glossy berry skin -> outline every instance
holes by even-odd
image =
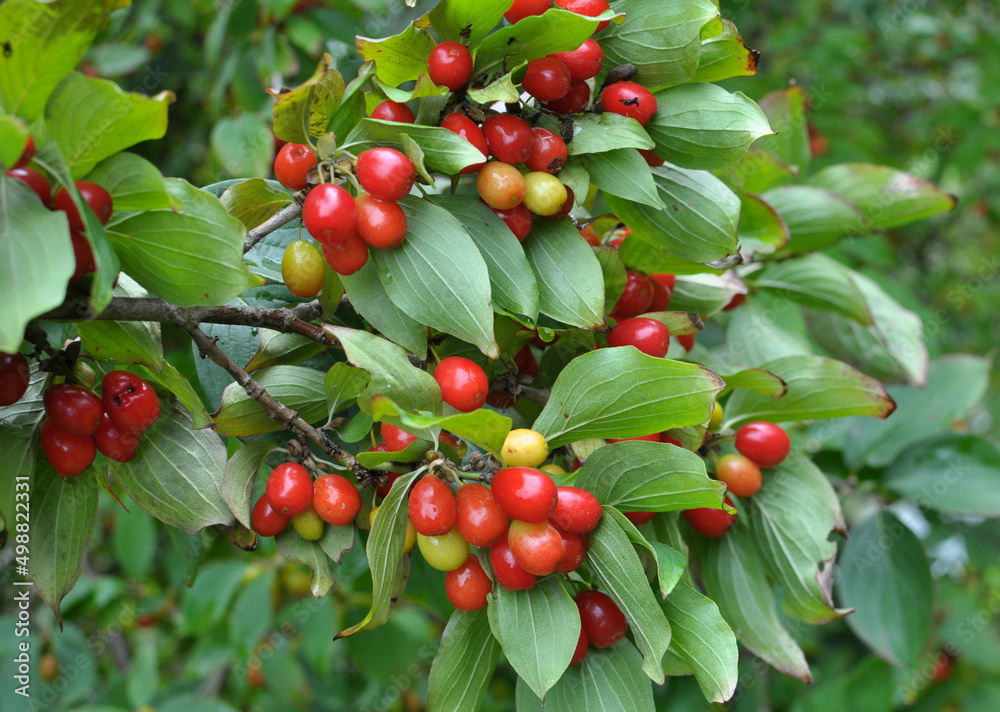
[[[749,458],[740,454],[729,454],[721,456],[715,465],[715,477],[727,485],[728,491],[739,497],[749,497],[755,494],[761,487],[762,479],[760,468]]]
[[[43,396],[44,409],[49,418],[55,425],[68,432],[80,435],[92,435],[100,426],[105,413],[101,399],[89,390],[78,385],[65,383],[48,387]]]
[[[538,523],[546,521],[552,513],[557,503],[557,487],[549,475],[536,469],[528,467],[507,467],[497,472],[492,478],[491,487],[494,498],[506,516],[513,519],[529,523]]]
[[[51,200],[51,187],[49,182],[43,174],[32,168],[28,167],[12,168],[7,172],[6,176],[20,180],[30,187],[38,196],[44,205],[48,206]]]
[[[515,0],[510,8],[503,16],[509,23],[514,24],[524,18],[530,16],[542,15],[549,8],[551,4],[550,0]]]
[[[569,68],[559,59],[550,56],[536,59],[529,61],[526,73],[522,81],[522,87],[530,95],[542,101],[551,101],[560,99],[568,93],[572,79]]]
[[[646,125],[657,111],[657,101],[651,92],[639,84],[632,82],[617,82],[606,87],[601,95],[601,102],[606,112],[615,113],[635,119],[642,125]]]
[[[525,197],[527,186],[524,176],[512,165],[498,161],[490,161],[480,171],[476,181],[477,189],[482,200],[491,208],[495,210],[509,210],[521,205]]]
[[[644,149],[637,149],[649,167],[661,167],[665,162],[665,160],[656,155],[652,150]]]
[[[653,297],[651,302],[647,309],[648,312],[657,312],[666,310],[670,303],[672,295],[671,290],[659,280],[654,279],[650,275],[650,282],[653,292]]]
[[[155,422],[160,413],[160,404],[156,394],[145,380],[127,371],[113,370],[104,376],[101,387],[104,410],[118,429],[126,433],[140,434]]]
[[[547,220],[556,220],[568,216],[572,210],[575,204],[575,197],[571,188],[564,185],[567,194],[567,198],[560,210],[551,215],[543,217]]]
[[[524,345],[514,357],[514,363],[517,368],[519,375],[524,375],[533,379],[538,376],[539,370],[538,363],[533,354],[529,345]]]
[[[384,444],[390,452],[398,452],[403,450],[418,438],[417,437],[395,426],[385,422],[381,422],[380,429]]]
[[[302,144],[286,143],[278,152],[274,164],[274,171],[275,177],[281,185],[287,189],[295,191],[301,190],[307,186],[307,175],[309,171],[317,162],[316,156],[310,146]]]
[[[525,467],[534,468],[543,463],[549,452],[546,440],[539,432],[530,429],[521,428],[511,430],[506,437],[500,453],[508,467]]]
[[[647,523],[655,517],[656,513],[654,512],[623,512],[624,516],[632,523],[637,526]]]
[[[672,292],[676,285],[676,275],[670,274],[664,274],[654,274],[650,275],[650,279],[660,282]]]
[[[625,616],[611,597],[601,591],[589,590],[578,594],[575,600],[581,616],[581,623],[590,644],[598,648],[607,648],[622,639],[625,635],[627,628],[627,622]]]
[[[465,611],[478,611],[487,605],[488,595],[492,591],[493,583],[482,567],[476,555],[469,555],[465,562],[456,569],[445,573],[445,589],[447,597],[455,608]]]
[[[511,524],[508,533],[508,542],[515,559],[523,569],[537,576],[543,576],[554,573],[565,553],[565,547],[562,536],[557,529],[548,522],[528,523],[514,520]]]
[[[286,287],[293,295],[304,298],[311,298],[317,295],[322,288],[325,276],[324,260],[319,250],[304,240],[297,240],[290,243],[283,254],[281,264],[282,277]]]
[[[581,565],[585,558],[587,546],[585,541],[582,535],[570,532],[560,531],[563,540],[564,548],[564,555],[560,560],[556,567],[556,572],[563,573],[569,573],[576,570]]]
[[[413,124],[416,120],[412,110],[406,104],[389,100],[385,100],[376,106],[376,108],[370,113],[370,118],[401,123]]]
[[[601,72],[605,59],[605,55],[599,44],[593,38],[588,38],[578,49],[570,52],[564,52],[554,53],[550,56],[559,59],[569,69],[572,80],[579,82],[595,77]]]
[[[422,555],[429,565],[438,570],[447,572],[459,568],[467,559],[469,555],[468,543],[461,536],[455,528],[447,533],[439,536],[425,536],[417,533],[417,545]]]
[[[533,224],[533,213],[522,203],[506,210],[498,209],[488,206],[495,214],[502,219],[520,243],[530,234]]]
[[[302,222],[311,236],[325,246],[333,246],[341,244],[354,234],[357,218],[355,200],[343,187],[329,183],[324,183],[313,187],[305,198],[302,209]]]
[[[268,501],[274,510],[283,516],[290,518],[302,513],[312,502],[314,491],[312,480],[305,468],[301,465],[294,463],[285,463],[273,469],[267,480],[265,492]]]
[[[345,526],[350,524],[360,512],[362,504],[361,498],[357,488],[353,482],[347,478],[336,474],[326,474],[316,479],[312,486],[312,496],[311,505],[313,509],[320,518],[335,526]]]
[[[773,423],[762,421],[757,421],[746,424],[737,430],[735,446],[738,451],[761,467],[774,467],[782,462],[789,453],[791,445],[788,435],[782,427]]]
[[[444,402],[462,412],[470,412],[482,407],[489,391],[489,382],[483,369],[473,361],[460,356],[451,356],[444,359],[436,366],[433,376],[441,390]]]
[[[408,195],[415,179],[415,168],[411,160],[404,154],[394,149],[385,147],[378,147],[361,152],[357,158],[356,175],[363,189],[375,197],[383,200],[398,201]]]
[[[323,537],[324,526],[324,522],[310,506],[304,512],[292,518],[292,523],[295,530],[302,538],[308,541],[316,541]]]
[[[536,583],[537,577],[523,569],[517,562],[512,552],[506,535],[490,547],[490,561],[494,577],[497,583],[508,591],[530,590]]]
[[[558,178],[547,173],[538,171],[528,173],[525,177],[526,188],[523,203],[531,212],[541,216],[550,216],[559,212],[567,201],[568,195],[566,188]]]
[[[545,102],[545,108],[557,114],[569,114],[578,113],[584,110],[590,102],[591,94],[591,87],[585,82],[575,82],[574,80],[565,96],[555,101]]]
[[[666,356],[669,346],[669,330],[664,324],[653,319],[638,317],[633,317],[619,322],[608,336],[608,343],[609,347],[633,346],[645,354],[659,358]]]
[[[36,152],[36,145],[32,136],[29,134],[24,148],[21,155],[14,164],[13,168],[20,168],[27,165],[33,158]]]
[[[88,274],[94,272],[96,268],[92,247],[86,237],[79,232],[71,230],[70,235],[72,248],[74,253],[74,272],[70,278],[70,282],[74,282],[78,281]]]
[[[449,41],[438,44],[431,52],[428,59],[428,72],[431,79],[436,84],[446,86],[450,91],[455,91],[465,86],[471,77],[473,66],[472,54],[464,45]]]
[[[20,353],[14,353],[0,352],[0,406],[6,406],[14,404],[22,398],[27,390],[30,378],[30,371],[26,357]]]
[[[737,514],[729,514],[721,509],[711,508],[696,508],[694,509],[683,510],[682,514],[689,525],[702,535],[711,538],[721,538],[737,519]],[[727,495],[724,502],[732,507],[732,502]]]
[[[730,311],[742,305],[745,301],[747,296],[744,292],[733,296],[729,303],[724,307],[723,306],[723,311]]]
[[[323,245],[323,257],[334,272],[346,276],[353,274],[362,268],[367,262],[369,258],[369,246],[356,231],[341,243],[336,245]]]
[[[482,129],[488,143],[490,152],[496,159],[504,163],[517,164],[525,162],[531,154],[534,147],[535,136],[530,125],[521,118],[508,114],[496,114],[490,116],[484,121]]]
[[[418,534],[426,536],[438,536],[448,533],[455,525],[457,514],[456,499],[450,487],[436,476],[424,476],[410,491],[408,506],[409,518]]]
[[[103,414],[99,428],[95,431],[92,437],[97,448],[103,455],[118,462],[127,462],[133,459],[140,445],[140,436],[118,430],[107,415]]]
[[[96,456],[96,448],[93,439],[90,435],[81,435],[68,432],[60,428],[48,418],[43,422],[41,433],[41,445],[43,453],[48,461],[59,474],[64,477],[77,476],[92,464]]]
[[[601,503],[591,492],[572,486],[559,486],[557,490],[557,504],[550,516],[550,521],[563,532],[570,532],[580,534],[592,531],[597,525],[602,515]]]
[[[402,243],[407,231],[407,220],[404,212],[397,202],[379,199],[368,194],[362,193],[356,198],[357,216],[356,231],[370,245],[379,249],[390,249]]]
[[[653,289],[647,277],[639,272],[628,271],[625,289],[615,306],[611,315],[621,319],[637,316],[647,310],[653,298]]]
[[[713,408],[708,425],[708,430],[717,430],[720,426],[724,419],[724,410],[722,405],[717,401],[713,404]]]
[[[566,9],[577,14],[589,17],[596,17],[602,14],[609,9],[609,5],[608,0],[555,0],[555,5]],[[597,27],[595,33],[604,29],[609,23],[609,21],[601,21]]]
[[[464,175],[476,173],[485,165],[485,160],[489,155],[489,146],[481,128],[471,119],[463,114],[455,112],[448,115],[442,121],[441,126],[464,138],[483,154],[484,162],[468,166],[459,172]]]
[[[525,162],[526,167],[531,171],[538,171],[553,174],[557,173],[565,164],[568,157],[568,149],[562,138],[557,134],[545,128],[536,127],[532,130],[535,138],[533,150]]]
[[[251,527],[259,536],[272,537],[284,530],[290,519],[277,513],[268,502],[266,495],[262,495],[255,504],[251,512]]]
[[[113,212],[113,203],[111,195],[102,187],[95,183],[87,181],[76,181],[75,185],[83,201],[87,203],[94,212],[102,225],[107,223]],[[61,188],[54,196],[53,204],[54,210],[66,212],[71,230],[82,232],[86,230],[84,221],[79,212],[69,193],[65,188]]]
[[[482,547],[491,546],[506,535],[508,520],[493,497],[490,488],[478,483],[467,483],[460,487],[455,497],[457,509],[456,527],[464,539],[472,545]]]
[[[581,624],[581,629],[576,648],[570,662],[570,667],[581,663],[588,653],[589,643],[585,632]]]

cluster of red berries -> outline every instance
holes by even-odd
[[[53,196],[50,182],[42,172],[28,165],[34,157],[36,149],[33,138],[29,136],[27,144],[21,156],[12,168],[6,172],[8,176],[22,181],[36,193],[44,205],[50,209],[66,213],[69,222],[70,234],[75,260],[75,269],[70,281],[78,281],[86,275],[95,271],[96,267],[91,245],[83,233],[86,229],[84,220],[66,188],[60,188]],[[113,201],[111,196],[101,185],[88,181],[76,181],[75,185],[81,197],[91,208],[102,224],[106,224],[113,213]]]
[[[128,462],[135,456],[140,444],[140,435],[157,420],[160,413],[160,404],[157,395],[145,380],[127,371],[113,370],[102,379],[100,397],[85,387],[66,383],[51,386],[43,393],[43,403],[47,418],[43,423],[41,431],[41,444],[44,455],[56,471],[63,477],[76,477],[93,463],[97,450],[110,459],[120,462]]]
[[[322,537],[326,523],[336,526],[350,526],[361,509],[362,503],[357,487],[351,480],[336,474],[324,474],[314,481],[305,467],[296,463],[285,463],[273,469],[267,480],[265,492],[254,505],[251,512],[251,527],[258,535],[266,537],[275,536],[283,531],[291,519],[295,531],[304,539],[314,541]]]

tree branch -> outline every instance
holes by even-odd
[[[249,230],[244,245],[244,254],[250,250],[265,237],[272,232],[298,217],[301,213],[301,205],[297,202],[293,202],[280,210],[259,226]]]

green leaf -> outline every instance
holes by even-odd
[[[863,324],[872,324],[873,317],[862,291],[854,278],[855,274],[844,268],[837,262],[820,253],[806,257],[779,262],[746,277],[747,284],[756,288],[773,290],[780,296],[786,297],[807,306],[836,312]]]
[[[272,89],[266,91],[276,99],[273,109],[273,130],[276,137],[285,141],[302,144],[310,144],[310,137],[318,137],[325,133],[336,111],[345,92],[345,84],[342,76],[331,64],[330,54],[324,54],[310,79],[294,89],[284,89],[280,92]]]
[[[718,606],[722,615],[744,647],[780,671],[806,682],[812,682],[812,676],[804,655],[779,618],[773,593],[763,564],[749,536],[749,530],[739,520],[723,537],[717,540],[695,535],[691,542],[698,550],[702,580],[707,594]]]
[[[363,268],[354,274],[341,277],[353,308],[385,337],[421,358],[426,357],[427,347],[427,328],[401,310],[390,300],[380,279],[373,261],[369,260]]]
[[[41,462],[32,477],[30,502],[31,506],[30,555],[29,575],[39,595],[53,611],[61,626],[61,602],[64,596],[71,591],[80,575],[97,517],[99,492],[94,478],[85,474],[68,482],[63,480],[47,462]],[[12,512],[8,527],[14,529],[14,517]],[[16,472],[9,472],[8,476],[13,477]]]
[[[736,166],[742,161],[750,145],[759,138],[773,133],[764,114],[756,104],[740,92],[730,93],[714,84],[700,83],[689,83],[666,89],[655,95],[659,108],[645,129],[656,144],[655,153],[669,162],[683,168],[710,170]]]
[[[149,210],[180,207],[179,203],[168,191],[162,174],[152,163],[134,153],[122,152],[100,162],[87,176],[87,180],[97,183],[106,189],[112,196],[114,210],[119,211]]]
[[[289,334],[260,328],[258,332],[259,341],[257,350],[244,368],[247,372],[251,373],[259,369],[275,365],[296,365],[322,352],[325,347],[314,340],[298,334]]]
[[[854,205],[839,195],[828,190],[809,186],[784,186],[765,191],[760,197],[776,210],[790,231],[791,239],[784,249],[790,252],[799,253],[823,249],[846,237],[860,237],[872,231],[866,226],[864,217]]]
[[[604,303],[604,312],[609,315],[624,292],[627,281],[627,272],[616,248],[610,245],[598,246],[593,247],[593,251],[599,262],[602,270],[605,294]]]
[[[506,225],[492,210],[478,202],[463,196],[438,195],[431,198],[433,202],[446,210],[461,223],[477,246],[485,262],[489,273],[493,303],[507,312],[523,316],[532,322],[537,318],[539,307],[538,289],[533,273],[520,244]]]
[[[424,29],[418,29],[412,22],[401,34],[381,39],[357,38],[356,45],[359,54],[363,60],[375,63],[378,78],[391,87],[396,87],[405,82],[417,79],[421,73],[426,73],[428,58],[437,43],[431,33]]]
[[[58,6],[26,0],[9,0],[0,8],[0,44],[9,45],[13,51],[0,54],[0,106],[6,111],[32,121],[42,116],[48,99],[59,83],[81,60],[98,32],[104,28],[112,11],[127,6],[122,0],[101,0],[93,2],[69,2]]]
[[[131,146],[143,141],[162,138],[166,134],[167,120],[167,106],[175,100],[172,92],[164,91],[152,97],[123,92],[113,81],[90,77],[74,72],[64,79],[52,94],[46,106],[46,141],[59,143],[74,179],[82,178],[103,160]]]
[[[843,532],[846,528],[837,495],[823,473],[804,455],[794,451],[773,471],[767,471],[760,491],[745,505],[753,537],[770,577],[784,588],[783,608],[788,615],[813,624],[825,623],[851,611],[836,609],[833,604],[832,591],[837,544],[829,539],[831,532]]]
[[[178,210],[161,210],[124,214],[119,220],[117,215],[107,227],[108,236],[122,261],[123,270],[151,292],[180,306],[212,305],[223,304],[249,288],[264,285],[264,280],[249,272],[243,261],[244,227],[224,209],[217,199],[179,179],[167,179],[167,185],[172,195],[184,205]]]
[[[873,229],[890,229],[928,218],[938,213],[953,210],[957,202],[956,198],[929,182],[907,173],[885,166],[862,163],[846,163],[827,167],[814,175],[808,181],[810,185],[831,190],[854,204],[865,215]]]
[[[145,366],[154,371],[161,371],[164,364],[160,322],[94,320],[89,322],[76,322],[75,327],[89,353],[98,361],[117,364],[137,364]],[[141,298],[147,296],[147,292],[126,275],[121,275],[114,291],[114,296],[126,298]]]
[[[852,631],[878,655],[892,664],[914,669],[927,644],[931,629],[934,604],[934,595],[930,567],[920,541],[906,526],[890,513],[883,511],[867,519],[853,529],[842,554],[839,567],[838,590],[843,604],[857,609],[846,619]]]
[[[994,518],[1000,516],[1000,491],[996,486],[996,474],[1000,469],[1000,450],[992,443],[978,436],[954,433],[948,433],[905,449],[901,457],[889,468],[883,481],[884,485],[906,497],[925,509],[931,509],[951,515]]]
[[[797,167],[790,166],[775,154],[764,151],[756,147],[752,147],[738,166],[723,172],[722,179],[729,180],[741,186],[744,191],[754,194],[797,181],[799,174]]]
[[[841,417],[849,415],[867,415],[885,419],[895,410],[896,404],[880,383],[844,363],[820,356],[810,355],[787,356],[760,365],[787,383],[786,395],[776,400],[754,391],[741,390],[734,393],[726,404],[726,419],[723,429],[740,425],[755,420],[767,420],[779,422]]]
[[[737,231],[740,209],[740,199],[718,179],[708,172],[688,170],[666,164],[652,171],[660,197],[666,208],[661,210],[608,195],[607,200],[611,210],[633,230],[626,243],[636,240],[659,246],[677,256],[698,262],[712,262],[737,252]]]
[[[475,48],[501,20],[511,4],[509,0],[441,0],[428,15],[435,31],[442,40],[467,43],[470,48]]]
[[[690,312],[670,311],[668,312],[643,312],[642,317],[658,321],[667,327],[670,335],[675,336],[699,334],[705,327],[697,312]]]
[[[721,371],[750,366],[789,356],[811,354],[817,350],[808,334],[802,310],[797,303],[778,297],[771,292],[763,290],[738,309],[732,311],[727,329],[727,338],[722,353],[714,353],[714,357],[721,358],[724,365],[715,370]]]
[[[630,200],[653,209],[662,211],[666,207],[645,161],[635,149],[624,148],[584,155],[581,159],[582,164],[588,171],[592,183],[607,194],[626,200]]]
[[[390,250],[375,250],[372,259],[385,290],[393,303],[412,318],[431,327],[451,334],[476,346],[490,358],[497,358],[499,354],[493,335],[493,318],[488,270],[475,244],[463,226],[446,210],[427,201],[408,197],[400,202],[406,213],[408,230],[404,244]]]
[[[741,209],[738,230],[742,251],[764,254],[771,254],[788,243],[790,239],[790,231],[775,209],[757,196],[746,193],[740,193]]]
[[[331,562],[340,563],[342,554],[354,548],[356,536],[355,525],[337,526],[326,524],[321,538],[316,541],[308,541],[300,537],[290,525],[275,538],[279,551],[290,561],[308,566],[312,570],[311,590],[314,597],[319,598],[325,595],[335,583],[330,568]]]
[[[362,119],[343,142],[342,148],[351,150],[356,153],[380,145],[398,145],[402,134],[409,136],[423,151],[425,163],[428,169],[452,175],[459,173],[463,168],[483,162],[483,154],[468,141],[447,129],[436,126],[425,126],[370,119]]]
[[[19,160],[27,144],[30,133],[25,123],[15,116],[0,114],[0,168],[5,172]]]
[[[626,13],[627,20],[619,26],[608,28],[600,40],[606,55],[605,65],[610,68],[627,62],[635,65],[637,72],[632,80],[654,91],[669,85],[691,80],[696,75],[702,46],[701,29],[710,20],[719,15],[719,8],[710,0],[689,0],[679,3],[653,3],[640,0],[624,0],[615,4],[615,10]]]
[[[189,381],[169,362],[164,361],[160,373],[144,367],[144,377],[148,380],[158,384],[173,393],[181,403],[192,415],[192,426],[196,429],[204,428],[212,424],[212,418],[208,413],[201,399]]]
[[[724,388],[721,378],[700,366],[647,356],[633,347],[620,347],[594,351],[576,358],[561,372],[552,388],[550,399],[532,427],[546,438],[550,449],[588,437],[611,438],[628,438],[708,421],[716,394]]]
[[[133,460],[123,464],[108,460],[107,464],[126,494],[138,505],[161,521],[191,534],[205,527],[216,524],[227,526],[233,523],[234,518],[221,493],[226,463],[226,446],[218,434],[208,429],[192,430],[190,413],[170,400],[161,400],[161,414],[154,424],[144,431],[139,449]]]
[[[324,386],[327,398],[329,411],[331,415],[351,405],[363,391],[368,384],[370,379],[368,372],[362,369],[353,367],[345,363],[339,362],[331,367],[324,378]]]
[[[112,544],[115,555],[130,578],[139,579],[148,575],[157,553],[157,540],[159,536],[159,528],[152,517],[138,507],[129,512],[119,511],[112,538]]]
[[[470,99],[481,104],[488,104],[500,101],[507,103],[517,103],[520,99],[520,92],[512,76],[522,68],[524,64],[518,64],[510,71],[480,89],[469,89],[467,94]]]
[[[759,102],[760,107],[766,115],[775,134],[760,141],[757,148],[775,154],[784,162],[795,169],[801,176],[807,172],[811,159],[811,150],[807,127],[807,106],[809,99],[804,90],[799,86],[792,86],[786,89],[773,91],[764,96]]]
[[[723,483],[707,478],[704,462],[697,454],[670,444],[644,441],[626,441],[600,447],[589,457],[577,474],[575,485],[591,492],[604,504],[613,506],[622,511],[670,511],[701,507],[721,507],[725,490]]]
[[[292,197],[285,191],[272,186],[269,182],[259,178],[254,178],[232,186],[225,191],[220,198],[220,203],[230,214],[250,229],[262,224],[276,213],[293,202]]]
[[[239,178],[264,175],[269,173],[273,164],[274,144],[270,125],[259,115],[244,114],[238,117],[225,117],[213,124],[210,141],[213,158],[222,168],[223,174]]]
[[[347,136],[350,132],[366,114],[365,96],[363,90],[371,77],[375,72],[374,62],[367,62],[359,69],[358,76],[349,82],[339,105],[333,115],[327,129],[335,134],[337,138]]]
[[[663,244],[653,244],[638,239],[626,240],[622,242],[617,251],[625,265],[630,269],[652,274],[663,273],[676,275],[706,273],[721,274],[724,270],[716,269],[694,261],[685,259],[672,254],[664,248]]]
[[[588,195],[590,186],[590,178],[588,173],[580,161],[570,158],[559,173],[559,178],[567,188],[573,190],[576,205],[582,205]]]
[[[270,572],[250,581],[236,596],[229,619],[229,641],[240,654],[247,654],[265,637],[274,624],[274,616],[271,605],[274,582],[274,573]]]
[[[418,438],[409,444],[404,450],[395,452],[359,452],[357,457],[362,466],[371,469],[390,462],[407,463],[414,463],[424,459],[424,455],[431,448],[432,443],[428,440]]]
[[[562,323],[588,329],[600,328],[604,323],[604,286],[601,266],[590,246],[582,238],[569,220],[537,221],[523,244],[528,261],[535,274],[539,296],[539,308],[542,313]]]
[[[183,615],[181,630],[188,635],[205,633],[214,626],[220,623],[241,583],[247,567],[243,562],[231,560],[217,560],[206,564],[192,587],[185,592],[181,607]]]
[[[272,366],[257,371],[254,376],[255,381],[274,398],[294,411],[306,422],[315,423],[324,419],[328,414],[327,400],[324,384],[324,374],[311,368],[296,366]],[[214,417],[217,432],[221,435],[231,437],[246,437],[283,430],[283,426],[270,418],[264,408],[249,396],[243,387],[236,383],[231,383],[223,393],[221,407]]]
[[[720,312],[738,294],[745,293],[746,289],[742,281],[730,271],[720,275],[710,274],[679,275],[671,294],[670,307],[698,313],[702,318],[707,318]]]
[[[431,666],[428,682],[428,709],[437,712],[462,712],[479,708],[500,656],[501,647],[491,631],[487,611],[481,609],[474,612],[457,610],[452,614],[442,635],[440,646]]]
[[[508,417],[487,409],[478,409],[472,412],[441,416],[430,416],[414,414],[401,409],[388,398],[376,398],[373,404],[373,414],[376,419],[397,418],[399,423],[411,430],[416,429],[425,431],[430,428],[436,427],[446,430],[487,450],[499,459],[505,439],[511,428],[513,421]]]
[[[19,180],[0,175],[0,282],[0,351],[14,353],[20,349],[26,324],[32,319],[60,305],[65,297],[67,283],[74,270],[75,260],[69,237],[68,223],[64,214],[47,210],[30,187]]]
[[[654,567],[661,597],[667,597],[681,578],[687,566],[687,556],[669,545],[656,540],[649,541],[627,517],[614,507],[609,507],[605,512],[606,516],[611,516],[622,529],[630,541],[636,546],[640,547],[649,554],[649,562],[644,562],[647,569],[650,564]],[[721,507],[721,498],[718,503]]]
[[[738,76],[750,76],[756,74],[760,52],[747,46],[733,23],[726,19],[722,19],[723,30],[721,34],[703,40],[697,71],[692,79],[697,82],[714,82]]]
[[[547,577],[538,581],[533,588],[525,591],[509,591],[496,584],[488,600],[488,620],[493,634],[499,642],[508,661],[517,673],[542,700],[568,668],[580,634],[580,616],[576,605],[557,577]]]
[[[632,148],[648,150],[654,148],[654,143],[641,125],[634,119],[610,112],[606,112],[598,115],[584,114],[574,119],[572,141],[567,144],[569,155],[599,153],[619,149]],[[549,121],[546,126],[558,134],[560,126],[554,121]]]
[[[246,527],[251,528],[250,516],[252,508],[255,503],[252,498],[255,479],[266,458],[278,448],[276,444],[262,440],[243,445],[226,463],[221,493],[223,499],[238,521]]]
[[[616,520],[605,512],[598,526],[589,536],[590,547],[587,552],[587,562],[593,573],[597,588],[610,596],[625,615],[636,644],[644,659],[642,670],[655,682],[662,685],[664,678],[661,661],[671,641],[671,628],[653,594],[641,564],[629,540]]]
[[[764,369],[747,369],[728,376],[723,376],[726,386],[720,396],[736,388],[743,388],[752,390],[771,398],[780,398],[787,393],[787,384],[778,376]]]
[[[662,606],[672,631],[672,647],[691,667],[707,701],[722,703],[733,697],[739,677],[737,667],[739,653],[734,633],[721,615],[716,603],[696,591],[686,583],[681,582],[673,590]]]

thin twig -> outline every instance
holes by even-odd
[[[520,386],[521,394],[528,399],[543,405],[547,404],[551,393],[551,389],[540,389],[522,385]]]
[[[301,204],[297,202],[293,202],[280,210],[259,226],[249,230],[244,245],[244,253],[246,253],[265,237],[272,232],[298,217],[301,213]]]

